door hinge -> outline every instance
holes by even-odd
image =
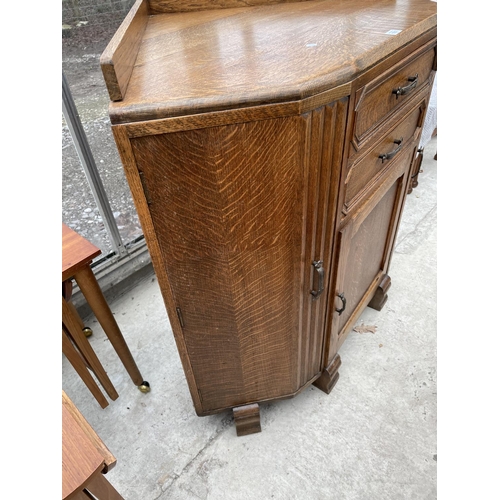
[[[140,179],[143,189],[144,194],[146,199],[147,204],[151,206],[152,202],[149,191],[145,182],[144,173],[145,172],[139,171],[139,175]]]
[[[178,306],[176,309],[177,314],[180,324],[181,327],[184,328],[184,323],[181,310]]]

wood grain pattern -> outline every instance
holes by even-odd
[[[214,112],[145,121],[126,123],[127,136],[131,138],[157,134],[199,129],[223,125],[235,124],[297,115],[306,114],[313,110],[350,95],[352,85],[348,83],[303,100],[279,104],[273,104]]]
[[[382,139],[372,148],[365,148],[362,155],[355,156],[357,162],[350,166],[345,182],[346,186],[343,213],[347,214],[363,198],[363,193],[373,187],[380,175],[392,166],[405,151],[407,147],[413,144],[416,136],[420,131],[422,121],[425,116],[426,101],[422,100],[417,106],[402,109],[395,115],[396,125],[387,124],[386,136]],[[394,151],[399,147],[402,148],[393,158],[383,161],[379,156]],[[394,141],[403,140],[399,146]]]
[[[89,498],[93,499],[104,500],[125,500],[118,492],[113,486],[103,475],[99,474],[92,477],[86,486],[85,491],[90,493]]]
[[[341,230],[342,236],[339,240],[339,253],[341,261],[338,268],[343,270],[338,274],[335,289],[345,294],[347,305],[342,315],[334,314],[332,320],[333,330],[338,338],[330,340],[332,348],[337,351],[345,340],[361,313],[371,300],[376,292],[382,278],[388,271],[392,251],[406,193],[411,158],[414,148],[408,148],[404,156],[399,159],[381,181],[378,190],[367,196],[364,204],[348,221]]]
[[[62,404],[69,412],[92,443],[97,451],[100,453],[104,460],[105,467],[102,473],[106,473],[116,465],[116,459],[109,449],[88,422],[78,409],[63,389],[62,394]]]
[[[62,329],[62,352],[68,360],[101,407],[102,408],[106,408],[109,404],[106,398],[92,376],[87,365],[81,355],[72,342],[64,326]]]
[[[314,385],[327,394],[331,392],[338,381],[339,377],[339,373],[338,371],[341,365],[341,359],[339,354],[334,354],[333,359],[323,370],[320,377],[314,382]]]
[[[261,432],[260,413],[259,404],[251,404],[244,406],[233,408],[233,412],[237,435],[240,436]]]
[[[113,123],[123,123],[140,120],[155,119],[266,104],[301,100],[349,82],[361,73],[436,26],[436,4],[427,0],[409,0],[397,2],[397,9],[393,0],[380,0],[375,8],[365,0],[342,1],[338,0],[312,1],[250,7],[219,9],[196,12],[154,15],[149,18],[124,98],[110,106],[110,116]],[[396,36],[386,34],[392,29],[402,30]]]
[[[348,153],[347,164],[349,173],[352,166],[357,162],[371,149],[378,143],[387,138],[388,132],[398,126],[402,116],[419,105],[423,114],[420,118],[425,118],[425,111],[427,107],[431,87],[427,81],[419,91],[408,99],[403,106],[397,108],[384,119],[381,126],[372,129],[370,133],[365,136],[364,140],[358,144],[354,136],[354,128],[347,133],[351,139],[351,143],[347,148]],[[420,134],[422,123],[420,119],[417,122],[417,128],[414,132],[413,136]],[[355,117],[356,113],[353,113],[354,119],[353,121],[355,126]],[[405,143],[409,142],[409,135]]]
[[[318,299],[310,300],[311,289],[317,289],[318,283],[317,273],[311,264],[315,261],[321,261],[325,274],[324,280],[328,283],[331,263],[331,247],[333,243],[333,228],[330,221],[334,219],[337,200],[337,190],[341,158],[341,145],[344,140],[345,123],[347,116],[347,98],[327,106],[318,108],[312,113],[306,148],[307,154],[305,160],[308,164],[309,176],[306,180],[307,192],[307,216],[304,220],[303,235],[313,235],[310,241],[306,241],[304,261],[306,269],[304,275],[309,277],[305,282],[302,296],[304,301],[302,321],[304,335],[300,338],[309,340],[299,350],[300,357],[297,370],[298,387],[304,387],[312,374],[321,373],[322,365],[325,311],[328,303],[328,287]]]
[[[239,0],[212,0],[195,12],[178,12],[202,7],[198,0],[150,1],[151,11],[124,99],[109,106],[113,131],[143,228],[198,416],[238,408],[237,427],[258,429],[254,404],[293,396],[312,383],[329,393],[338,379],[339,349],[362,310],[383,291],[407,189],[435,65],[436,35],[436,4],[427,0],[371,1],[318,0],[234,7]],[[418,86],[395,103],[385,98],[385,91],[407,79],[407,71],[420,73]],[[380,169],[378,155],[391,149],[395,134],[404,134],[404,147]],[[340,291],[348,298],[345,311],[339,317]],[[322,278],[324,289],[317,299],[310,292],[319,290]]]
[[[304,122],[300,117],[292,120],[275,120],[136,139],[132,143],[138,169],[142,172],[153,202],[149,207],[177,307],[181,307],[184,324],[183,334],[205,411],[240,405],[243,401],[255,401],[297,390],[291,374],[295,373],[298,330],[299,293],[292,293],[305,280],[301,277],[302,231],[303,206],[299,201],[304,190],[299,136],[304,134]],[[155,160],[161,160],[161,170]],[[273,150],[267,146],[272,141]]]
[[[75,420],[65,405],[62,408],[62,500],[70,500],[76,492],[81,491],[90,480],[95,476],[100,474],[104,464],[104,459],[89,440],[86,434]]]
[[[62,391],[62,500],[73,500],[94,498],[104,500],[125,500],[107,480],[103,475],[115,464],[116,460],[64,391]]]
[[[425,45],[417,54],[412,54],[403,60],[396,66],[385,72],[367,85],[356,91],[356,99],[355,122],[353,136],[353,146],[357,150],[364,146],[374,129],[378,127],[384,119],[401,107],[425,85],[430,85],[432,81],[432,70],[435,56],[433,43]],[[408,78],[418,75],[415,88],[406,94],[397,96],[393,91],[409,85]]]
[[[129,82],[142,38],[143,33],[147,25],[149,11],[147,0],[137,0],[101,56],[100,61],[101,68],[111,101],[119,101],[124,98]]]
[[[112,131],[123,166],[127,181],[130,187],[141,224],[158,281],[161,287],[162,296],[170,321],[176,343],[195,408],[198,414],[201,410],[200,396],[197,390],[192,368],[187,351],[180,323],[176,314],[176,306],[164,263],[162,254],[149,209],[148,203],[146,199],[131,143],[125,126],[113,126]]]
[[[359,226],[358,230],[352,234],[348,242],[349,246],[348,250],[349,254],[347,258],[349,262],[342,287],[339,287],[339,292],[343,292],[347,300],[347,305],[339,320],[339,332],[343,329],[351,315],[362,299],[372,283],[377,277],[383,265],[383,258],[386,245],[386,239],[379,236],[388,234],[397,193],[397,184],[393,184],[389,190]]]
[[[332,145],[322,154],[323,141],[313,139],[312,157],[297,138],[315,135],[321,138],[323,131],[323,119],[315,119],[315,125],[310,128],[310,118],[289,118],[137,139],[132,142],[138,169],[142,172],[152,203],[149,207],[165,263],[168,255],[167,272],[177,306],[181,308],[184,324],[183,333],[205,412],[238,405],[242,400],[261,400],[294,393],[320,371],[322,347],[322,300],[311,305],[312,269],[312,243],[302,236],[316,233],[319,185],[325,202],[330,193],[332,162]],[[318,256],[328,247],[326,235],[329,202],[321,206]],[[336,107],[328,109],[328,145],[336,132],[345,127],[335,123]],[[306,182],[313,187],[309,197],[299,204]],[[311,326],[309,319],[313,309],[318,321]],[[344,102],[340,120],[345,119],[346,107]],[[208,350],[213,353],[209,361],[205,355]],[[161,169],[154,162],[161,158]],[[302,305],[295,301],[304,296]],[[218,381],[206,385],[204,380]],[[170,209],[165,213],[166,200]]]
[[[382,310],[382,309],[386,302],[388,298],[387,292],[390,288],[391,284],[391,279],[387,274],[382,274],[381,278],[375,293],[367,306],[373,308],[378,311]]]
[[[113,314],[107,302],[96,278],[89,265],[79,270],[75,275],[75,280],[96,318],[100,324],[131,379],[136,386],[140,386],[144,380],[127,343]],[[113,399],[117,399],[116,398],[110,394]]]
[[[149,0],[150,10],[152,14],[183,12],[217,9],[223,9],[239,7],[245,7],[263,5],[270,5],[280,3],[303,1],[308,1],[306,0]]]
[[[62,224],[62,283],[73,277],[76,272],[90,264],[95,257],[101,254],[101,250],[63,223]]]
[[[113,400],[118,399],[118,394],[90,343],[81,329],[79,324],[68,305],[67,301],[62,296],[62,324],[69,337],[75,344],[85,361],[94,373],[97,379],[105,390],[109,397]]]

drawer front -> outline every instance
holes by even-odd
[[[401,118],[391,130],[372,148],[355,163],[350,168],[345,181],[344,214],[345,216],[363,195],[373,187],[376,180],[402,156],[418,135],[425,116],[426,101],[422,100],[419,104],[406,112],[402,112]]]
[[[413,54],[399,63],[396,67],[392,68],[356,91],[355,118],[352,142],[352,146],[356,152],[363,147],[370,139],[373,133],[389,115],[398,110],[425,85],[429,83],[435,59],[435,52],[433,46],[416,56]]]

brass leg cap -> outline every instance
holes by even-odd
[[[143,381],[141,385],[139,386],[139,390],[144,393],[146,393],[150,392],[150,385],[147,381]]]
[[[92,329],[88,327],[84,327],[82,330],[84,334],[86,337],[90,337],[93,333]]]

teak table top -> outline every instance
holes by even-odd
[[[63,402],[62,409],[62,500],[69,498],[77,491],[81,491],[84,487],[96,474],[100,474],[105,465],[103,456],[99,452],[88,436]]]
[[[83,267],[89,265],[94,258],[102,253],[100,249],[91,243],[83,237],[62,223],[62,280],[63,282],[70,278]]]

